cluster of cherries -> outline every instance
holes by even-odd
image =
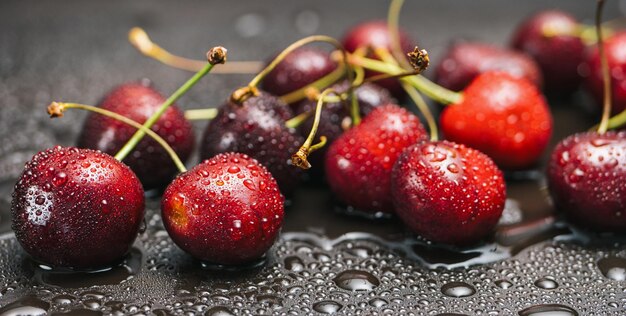
[[[164,227],[178,246],[200,260],[227,265],[248,263],[262,256],[275,242],[283,222],[285,196],[293,194],[307,167],[323,170],[330,189],[342,202],[361,211],[375,214],[394,213],[414,232],[432,241],[462,246],[478,242],[491,234],[503,211],[506,195],[503,170],[524,170],[534,166],[547,147],[552,131],[552,116],[539,87],[561,93],[574,91],[581,81],[580,69],[586,69],[592,93],[603,89],[600,51],[587,49],[579,23],[564,12],[548,11],[533,16],[518,27],[511,50],[468,42],[453,45],[437,68],[436,84],[418,74],[428,67],[429,54],[412,46],[408,36],[392,22],[366,22],[349,31],[342,42],[321,35],[298,40],[270,62],[247,86],[237,89],[220,109],[183,113],[173,103],[214,67],[226,61],[225,48],[213,48],[197,73],[167,100],[147,83],[125,83],[107,94],[97,107],[71,103],[52,103],[48,110],[53,117],[72,107],[94,111],[86,121],[76,147],[56,147],[38,153],[27,165],[15,187],[12,204],[13,228],[24,249],[36,260],[51,266],[79,269],[96,268],[116,262],[126,254],[137,235],[144,216],[144,189],[164,189],[161,205]],[[573,135],[562,141],[552,154],[548,170],[549,189],[556,206],[580,224],[599,230],[620,231],[626,227],[626,133],[606,130],[620,126],[620,114],[608,120],[608,106],[599,130]],[[626,60],[622,58],[626,34],[617,33],[607,40],[607,54],[611,66],[614,112],[626,108],[626,77],[621,76]],[[133,29],[130,38],[141,51],[166,63],[179,64],[184,60],[163,51],[139,29]],[[187,171],[183,165],[194,149],[195,140],[190,121],[199,115],[211,118],[201,140],[200,156],[204,161]],[[446,140],[438,140],[438,127],[420,95],[423,94],[445,105],[438,125]],[[417,116],[395,103],[408,97],[412,98],[428,124],[429,134]],[[338,47],[333,53],[303,45],[318,40]],[[317,133],[321,142],[313,144]]]

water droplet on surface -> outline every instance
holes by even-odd
[[[554,304],[543,304],[541,305],[532,306],[521,311],[519,313],[520,316],[577,316],[579,315],[576,311],[569,307],[564,305]]]
[[[334,301],[320,301],[322,302],[318,302],[313,305],[313,309],[318,312],[324,314],[333,314],[339,311],[340,311],[343,306],[340,304]]]
[[[27,296],[6,305],[0,309],[0,316],[20,316],[27,315],[32,316],[47,315],[47,311],[50,306],[50,304],[32,296]]]
[[[445,284],[441,287],[441,291],[444,295],[457,298],[470,296],[476,293],[476,290],[470,285],[466,283],[462,282],[452,282]]]
[[[535,286],[536,286],[543,289],[554,289],[558,287],[558,283],[552,279],[550,278],[540,278],[534,282]]]
[[[285,268],[291,271],[298,272],[303,270],[304,268],[304,264],[300,258],[295,256],[290,256],[286,258],[285,257],[284,263],[285,261]]]
[[[626,258],[614,257],[606,257],[608,258],[603,258],[598,261],[597,265],[601,272],[606,278],[617,281],[626,281]]]
[[[494,282],[496,286],[497,286],[502,289],[507,289],[514,285],[510,282],[506,280],[499,280]]]
[[[206,311],[204,315],[209,316],[235,316],[235,314],[231,312],[228,308],[220,306],[215,306],[217,307],[213,307]]]
[[[380,282],[376,277],[368,272],[357,270],[348,270],[338,274],[333,280],[337,286],[343,289],[351,291],[370,291],[379,286]]]

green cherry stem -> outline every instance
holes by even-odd
[[[346,72],[345,68],[347,68],[343,62],[338,65],[338,67],[328,74],[321,78],[306,86],[279,97],[287,104],[291,104],[304,99],[307,97],[307,90],[313,88],[321,90],[331,85],[336,82],[344,76]]]
[[[150,129],[137,122],[117,113],[94,106],[74,103],[52,102],[47,109],[49,115],[53,118],[58,117],[62,117],[64,112],[68,109],[79,109],[94,112],[105,116],[122,122],[135,128],[143,131],[161,145],[166,151],[171,158],[178,169],[181,173],[187,171],[183,163],[176,153],[164,139]]]
[[[211,49],[207,54],[208,63],[199,71],[195,74],[168,98],[152,116],[146,120],[143,126],[150,129],[154,123],[156,123],[163,113],[176,101],[182,96],[202,78],[211,71],[216,64],[221,64],[226,61],[227,53],[226,49],[218,46]],[[145,134],[145,129],[139,129],[120,150],[115,156],[115,158],[121,161],[131,152],[143,137]]]
[[[393,56],[403,68],[408,69],[410,66],[405,56],[401,46],[400,39],[399,25],[400,15],[402,8],[404,4],[404,0],[392,0],[389,7],[388,12],[387,21],[388,25],[388,29],[391,41],[391,52]]]
[[[596,14],[595,18],[596,30],[598,41],[597,40],[598,51],[600,56],[604,87],[603,104],[603,108],[602,117],[597,130],[601,134],[607,132],[611,109],[611,80],[608,63],[604,50],[604,43],[601,24],[603,7],[604,7],[604,0],[597,0]]]
[[[452,91],[440,86],[424,77],[420,75],[406,77],[406,79],[411,85],[430,98],[442,104],[455,104],[460,102],[463,98],[462,93]],[[374,59],[373,59],[351,54],[349,57],[349,62],[367,69],[379,72],[391,74],[398,74],[406,71],[402,67]]]
[[[208,108],[204,109],[198,109],[186,110],[184,113],[185,118],[189,120],[210,120],[216,117],[218,112],[218,108]]]
[[[315,138],[318,129],[321,116],[322,107],[325,103],[324,98],[327,95],[332,93],[336,95],[336,92],[330,88],[325,90],[321,93],[316,105],[315,116],[314,122],[310,132],[307,138],[303,144],[296,153],[292,154],[292,163],[297,166],[303,169],[309,169],[311,166],[307,159],[309,154],[317,149],[321,148],[325,145],[327,140],[325,136],[320,136],[320,143],[313,145],[312,143]]]

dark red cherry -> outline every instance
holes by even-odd
[[[359,24],[350,29],[345,35],[342,42],[346,51],[353,52],[360,48],[371,48],[382,47],[392,52],[391,39],[386,21],[367,21]],[[395,97],[399,99],[403,97],[405,93],[397,79],[383,79],[375,83],[389,90]],[[400,30],[400,45],[403,52],[406,53],[412,51],[414,47],[411,39],[405,31]],[[367,71],[366,76],[372,76],[379,73]],[[378,58],[375,54],[370,54],[369,57]]]
[[[608,63],[611,77],[612,97],[612,112],[617,113],[626,110],[626,32],[620,32],[605,40],[604,45],[604,50]],[[598,106],[602,106],[604,84],[603,83],[600,56],[596,47],[588,54],[585,65],[589,72],[586,78],[586,83],[587,87],[597,101]]]
[[[38,153],[27,164],[14,189],[11,207],[12,217],[12,227],[21,246],[36,260],[50,266],[80,269],[97,268],[112,264],[121,259],[129,250],[138,233],[140,225],[144,217],[144,192],[140,182],[130,168],[106,154],[94,150],[73,148],[55,147]]]
[[[584,227],[598,230],[624,232],[626,227],[626,131],[601,133],[593,132],[581,133],[572,135],[561,141],[553,151],[549,164],[547,174],[550,193],[556,206],[575,222]]]
[[[480,150],[492,158],[500,167],[508,169],[521,169],[529,167],[538,160],[548,144],[552,131],[552,116],[543,96],[536,86],[526,79],[516,78],[506,73],[500,72],[488,72],[478,76],[463,92],[463,96],[460,102],[446,106],[440,117],[440,125],[446,139]]]
[[[567,34],[575,34],[579,26],[578,21],[568,13],[556,10],[548,10],[539,12],[529,17],[519,25],[512,39],[511,46],[516,49],[524,52],[533,58],[540,67],[543,75],[545,90],[563,93],[570,93],[577,89],[582,79],[579,73],[579,67],[583,62],[586,48],[579,36],[567,35],[549,35],[550,33]]]
[[[258,96],[252,96],[240,104],[229,101],[221,107],[217,115],[208,125],[204,133],[200,150],[200,159],[207,159],[224,152],[238,152],[246,154],[254,158],[267,168],[276,179],[283,193],[289,195],[295,188],[302,176],[302,170],[290,164],[292,154],[296,152],[304,140],[295,129],[286,127],[285,122],[293,116],[292,109],[278,98],[270,94],[260,91]]]
[[[145,189],[164,188],[178,172],[178,170],[165,150],[153,139],[145,137],[123,161],[137,174]],[[161,94],[146,84],[140,83],[127,83],[119,86],[108,93],[100,103],[100,107],[123,115],[139,123],[144,123],[161,105],[166,100]],[[78,147],[95,149],[100,150],[114,156],[134,134],[136,129],[114,119],[95,113],[89,113],[78,140]],[[169,107],[151,129],[168,142],[183,162],[187,160],[193,150],[195,139],[192,127],[189,121],[185,119],[184,114],[175,106]]]
[[[326,177],[330,187],[335,195],[345,203],[363,211],[393,213],[390,184],[392,166],[404,148],[427,139],[427,134],[418,118],[405,109],[393,104],[376,107],[359,125],[347,131],[331,144],[326,155],[325,165]]]
[[[542,83],[542,78],[540,70],[535,61],[525,54],[520,52],[494,46],[487,44],[471,42],[460,42],[451,45],[438,65],[436,69],[436,82],[445,87],[455,91],[459,91],[463,89],[478,75],[489,71],[502,71],[519,78],[526,78],[539,87]]]
[[[274,243],[282,226],[284,211],[284,200],[272,175],[258,162],[246,155],[237,153],[227,153],[218,155],[205,161],[179,176],[167,187],[162,200],[162,215],[165,227],[173,241],[181,248],[198,259],[214,263],[231,265],[247,263],[262,256]]]
[[[327,137],[327,145],[319,150],[314,152],[309,156],[309,160],[314,167],[312,171],[318,170],[323,171],[323,160],[328,147],[336,139],[344,132],[345,122],[351,118],[350,111],[351,104],[349,100],[342,103],[333,102],[324,104],[318,129],[317,134],[318,135]],[[391,95],[386,89],[371,83],[365,83],[354,90],[358,100],[361,117],[368,115],[375,107],[393,102]],[[297,104],[295,111],[298,114],[310,111],[315,111],[316,101],[306,100]],[[300,133],[304,136],[308,135],[312,127],[315,115],[311,115],[299,128]],[[347,91],[349,84],[346,80],[340,83],[330,87],[339,93]]]
[[[503,211],[506,198],[505,184],[502,173],[491,159],[483,153],[465,146],[445,141],[438,142],[423,142],[407,148],[398,159],[393,168],[391,184],[391,192],[396,213],[412,231],[432,241],[460,245],[472,244],[491,234]]]
[[[331,59],[330,54],[323,50],[307,47],[300,47],[287,55],[263,80],[261,85],[262,89],[274,95],[281,96],[299,89],[306,86],[323,77],[336,69],[337,63]]]

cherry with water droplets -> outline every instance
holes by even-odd
[[[342,135],[330,146],[326,155],[325,164],[326,177],[331,189],[336,196],[345,203],[362,211],[371,212],[393,213],[390,184],[392,166],[404,148],[427,139],[427,134],[418,118],[405,109],[393,104],[388,104],[376,108],[358,125],[347,131]]]
[[[413,232],[432,241],[458,245],[468,245],[479,241],[492,233],[503,211],[506,198],[505,184],[502,173],[488,156],[474,149],[447,141],[424,142],[411,146],[404,150],[394,165],[391,180],[391,193],[396,213]]]
[[[332,60],[329,53],[319,49],[307,47],[301,47],[289,53],[271,72],[266,75],[261,83],[261,88],[266,91],[274,95],[281,96],[289,93],[304,87],[327,75],[337,68],[337,63]]]
[[[538,65],[526,54],[516,51],[487,44],[472,42],[459,42],[450,46],[439,63],[436,69],[436,82],[442,86],[455,91],[462,90],[469,84],[480,74],[490,71],[500,71],[508,73],[515,77],[526,78],[538,86],[542,85],[542,75]]]
[[[463,92],[463,96],[460,102],[446,106],[440,117],[441,129],[447,139],[476,149],[488,155],[501,167],[507,169],[521,169],[529,167],[538,160],[548,144],[552,131],[552,117],[544,97],[533,83],[523,78],[516,78],[506,73],[500,72],[488,72],[478,76]]]
[[[247,155],[238,153],[224,153],[205,161],[177,177],[167,188],[164,194],[161,205],[163,221],[172,240],[181,248],[196,258],[213,263],[231,265],[248,263],[260,257],[270,249],[276,239],[282,226],[284,211],[284,199],[279,190],[277,183],[267,169]]]
[[[110,91],[98,105],[102,108],[123,115],[139,123],[143,123],[154,114],[165,100],[161,94],[146,83],[137,83],[133,82],[123,84]],[[178,170],[168,154],[157,142],[150,138],[145,138],[140,141],[135,149],[123,160],[137,175],[146,189],[164,188],[176,174]],[[111,155],[116,154],[136,132],[135,128],[114,119],[95,113],[90,113],[85,122],[77,143],[77,147],[96,149]],[[171,106],[151,128],[171,146],[183,162],[187,160],[194,147],[195,138],[191,123],[185,119],[184,114],[175,106]]]
[[[88,149],[55,147],[38,153],[27,164],[14,189],[11,207],[12,217],[12,227],[18,240],[22,246],[35,260],[54,267],[81,269],[100,268],[115,263],[128,252],[137,235],[144,216],[144,191],[137,177],[130,168],[105,153]]]
[[[283,194],[290,195],[302,177],[302,171],[290,165],[291,153],[297,151],[303,140],[296,130],[285,126],[286,121],[293,116],[292,110],[278,98],[266,92],[259,91],[258,95],[247,98],[242,103],[237,103],[231,100],[221,107],[216,117],[210,122],[205,130],[201,143],[200,154],[201,159],[208,159],[220,153],[229,152],[238,152],[246,154],[254,158],[267,168],[276,179],[279,184]]]
[[[618,132],[611,131],[604,134],[589,132],[571,135],[560,142],[553,151],[548,167],[547,175],[550,193],[557,208],[563,212],[575,222],[589,228],[607,231],[619,231],[623,232],[626,227],[626,175],[626,132],[622,131]]]
[[[580,36],[574,35],[580,26],[576,18],[565,12],[557,10],[544,10],[529,17],[518,26],[512,38],[511,47],[527,54],[535,60],[541,69],[544,80],[545,90],[563,93],[570,93],[577,89],[582,79],[579,73],[579,67],[584,61],[586,48]]]
[[[354,52],[358,49],[362,48],[367,49],[383,48],[388,51],[392,51],[392,40],[390,35],[388,26],[386,21],[368,21],[356,25],[349,30],[344,36],[342,43],[345,49],[350,52]],[[383,79],[375,83],[389,90],[398,100],[406,95],[398,80],[392,79]],[[403,52],[408,52],[412,51],[414,46],[408,34],[400,28],[399,33],[399,39],[400,47]],[[380,73],[367,70],[366,77],[371,77]],[[370,54],[370,57],[378,59],[375,54]]]

